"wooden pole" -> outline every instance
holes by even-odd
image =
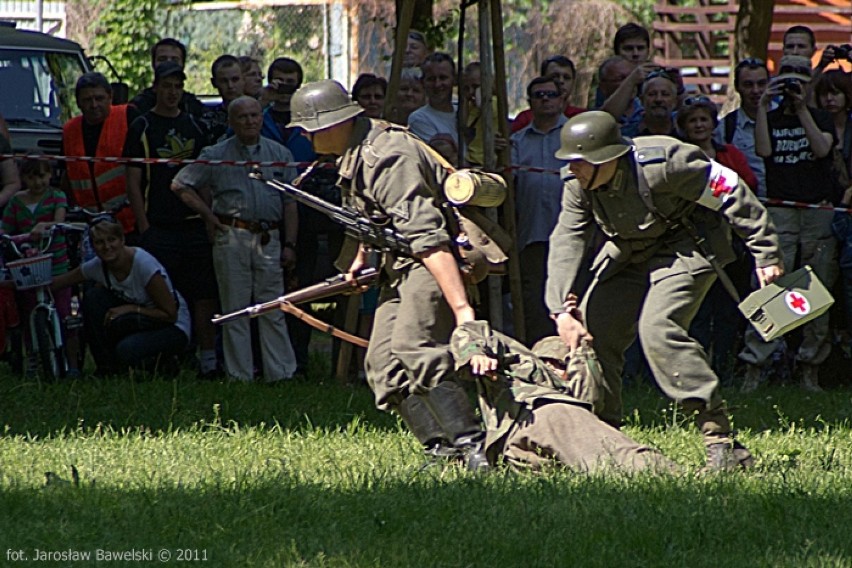
[[[498,157],[501,172],[507,183],[507,196],[503,206],[503,227],[511,237],[511,247],[508,264],[510,289],[513,311],[514,336],[521,342],[525,342],[524,307],[521,286],[520,268],[517,247],[514,179],[511,171],[507,169],[511,162],[511,151],[507,147]],[[503,31],[503,20],[500,0],[490,0],[494,60],[495,78],[496,84],[504,87],[497,90],[498,104],[498,126],[501,136],[508,141],[510,134],[506,117],[508,117],[508,104],[505,86],[507,83]]]
[[[391,120],[396,119],[396,116],[391,116],[399,87],[403,60],[407,44],[410,29],[414,14],[415,0],[402,0],[401,10],[397,11],[398,17],[395,38],[395,44],[392,62],[392,66],[388,84],[383,112],[384,117]]]
[[[481,77],[480,118],[478,127],[483,129],[483,152],[484,156],[483,165],[486,171],[496,171],[496,164],[494,144],[493,110],[491,101],[493,97],[494,87],[491,5],[494,0],[480,0],[478,6],[480,47],[480,61]],[[503,330],[502,278],[498,276],[490,276],[488,280],[489,302],[489,320],[494,329]],[[497,221],[497,211],[493,209],[488,209],[487,214],[493,221]]]

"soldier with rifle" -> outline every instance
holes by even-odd
[[[352,278],[367,266],[370,252],[380,252],[380,297],[366,358],[367,377],[379,409],[398,412],[428,453],[436,455],[463,455],[472,469],[487,467],[482,445],[485,436],[464,389],[457,383],[448,343],[454,327],[475,319],[474,310],[468,300],[465,281],[452,248],[451,222],[443,206],[442,184],[450,172],[437,156],[402,127],[360,116],[363,110],[337,82],[327,80],[303,85],[294,95],[291,102],[292,122],[287,126],[303,128],[318,154],[340,155],[338,182],[348,211],[356,211],[362,222],[348,225],[350,234],[371,225],[357,237],[362,241],[347,271]]]

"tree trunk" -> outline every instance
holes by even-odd
[[[433,20],[433,0],[395,0],[397,14],[401,13],[403,3],[413,2],[414,6],[413,18],[412,19],[411,28],[416,30],[423,31],[431,27]]]
[[[735,63],[747,57],[758,57],[765,60],[767,56],[767,52],[770,35],[775,0],[740,0],[735,33],[735,49],[731,51]]]
[[[724,115],[739,106],[739,95],[735,92],[734,73],[737,62],[749,57],[755,57],[766,60],[771,29],[775,0],[740,0],[735,28],[735,34],[734,43],[729,50],[731,59],[727,96],[727,100],[722,109],[721,114]]]

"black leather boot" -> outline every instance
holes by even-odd
[[[468,469],[475,471],[483,471],[490,468],[485,452],[485,433],[482,429],[479,421],[475,415],[468,396],[460,385],[453,381],[443,381],[425,395],[423,399],[454,447],[463,453]]]
[[[400,416],[413,434],[422,445],[426,455],[432,458],[453,459],[461,457],[461,452],[451,443],[436,419],[421,397],[410,394],[396,409]]]

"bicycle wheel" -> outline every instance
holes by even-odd
[[[34,347],[36,348],[42,377],[47,381],[52,381],[60,378],[64,373],[64,359],[61,349],[58,347],[54,337],[54,328],[53,324],[50,320],[48,311],[44,309],[40,309],[35,312],[33,321],[36,344]]]

